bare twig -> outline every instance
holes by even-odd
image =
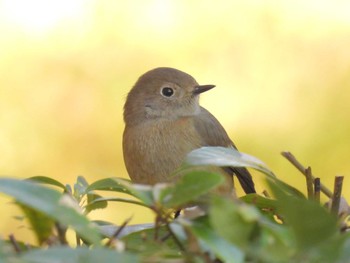
[[[331,209],[332,213],[338,215],[340,202],[341,197],[342,187],[344,177],[342,176],[336,176],[335,178],[334,189],[334,193],[332,198]]]
[[[306,176],[306,170],[304,166],[296,159],[292,153],[288,152],[282,152],[281,154],[297,168],[302,174]],[[327,187],[320,183],[320,189],[324,194],[330,198],[332,198],[333,194],[332,193]],[[311,175],[312,180],[315,180],[315,178]]]
[[[320,190],[321,186],[320,188],[321,183],[320,182],[320,178],[315,178],[314,181],[314,200],[319,203],[320,203]]]
[[[130,217],[126,219],[122,224],[110,238],[106,244],[105,246],[108,247],[112,244],[113,240],[114,239],[118,237],[121,232],[131,220],[133,218],[131,217]]]
[[[181,251],[185,251],[185,249],[183,245],[172,230],[169,223],[166,224],[167,230],[169,231],[170,237],[171,235],[174,241],[177,245]],[[163,239],[162,241],[164,241]]]
[[[9,239],[12,245],[13,246],[16,253],[21,253],[21,251],[20,247],[15,238],[13,234],[10,234],[9,237]]]
[[[312,177],[311,167],[307,167],[309,168],[305,169],[305,175],[306,179],[307,187],[308,198],[309,200],[314,198],[314,196],[313,181],[314,181]]]
[[[154,240],[157,241],[159,237],[159,233],[160,221],[160,215],[156,215],[155,222],[154,236]]]
[[[58,223],[55,223],[55,225],[57,232],[59,241],[61,245],[65,245],[68,244],[66,237],[66,234],[67,228]]]

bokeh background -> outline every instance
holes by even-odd
[[[158,66],[171,66],[190,73],[202,84],[216,84],[216,88],[202,95],[201,103],[219,119],[241,151],[254,155],[264,161],[280,178],[304,191],[304,178],[279,153],[285,149],[294,153],[301,162],[312,167],[314,174],[332,189],[335,175],[348,175],[350,171],[350,14],[350,2],[345,0],[330,1],[322,0],[294,1],[258,1],[152,0],[146,1],[138,0],[0,0],[0,175],[21,178],[39,175],[54,177],[64,183],[73,184],[78,175],[82,175],[90,182],[109,176],[128,177],[123,162],[121,141],[123,129],[122,110],[126,95],[141,73]],[[13,232],[18,239],[31,240],[31,236],[24,222],[12,219],[20,213],[8,197],[0,196],[0,211],[1,215],[0,234],[5,237]],[[147,211],[130,205],[112,204],[108,209],[93,213],[91,217],[119,223],[133,215],[133,223],[150,222],[153,216]],[[350,198],[349,178],[345,177],[344,196]],[[263,177],[255,172],[254,177],[259,180]],[[258,189],[265,188],[262,182]]]

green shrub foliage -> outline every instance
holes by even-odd
[[[83,177],[79,177],[73,187],[61,183],[51,178],[40,176],[22,180],[7,178],[0,178],[0,192],[13,197],[16,205],[20,206],[38,242],[29,246],[23,241],[17,240],[15,236],[0,240],[0,262],[155,262],[266,262],[270,263],[293,262],[350,262],[350,239],[347,231],[348,209],[336,213],[311,196],[306,197],[297,189],[281,181],[258,159],[231,149],[216,147],[205,147],[190,153],[180,172],[186,174],[175,183],[151,185],[135,185],[128,180],[119,178],[106,178],[89,184]],[[251,194],[240,197],[216,195],[214,189],[224,182],[222,175],[191,168],[196,165],[248,167],[262,172],[269,188],[268,195]],[[155,222],[141,225],[129,225],[126,218],[124,224],[117,226],[109,222],[89,220],[87,214],[96,209],[108,209],[108,202],[124,202],[149,208],[155,215]],[[66,240],[66,232],[67,228],[76,232],[76,240],[73,244]],[[182,210],[198,211],[196,216],[189,216],[186,211],[174,219],[174,212]],[[104,198],[106,191],[124,194],[121,196]]]

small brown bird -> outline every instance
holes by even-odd
[[[126,125],[123,136],[123,151],[126,168],[133,182],[143,184],[151,184],[172,181],[175,179],[171,175],[182,163],[188,153],[197,148],[204,146],[211,146],[236,147],[229,138],[225,130],[215,117],[208,111],[199,105],[199,95],[215,87],[214,85],[199,85],[193,77],[186,73],[173,68],[161,67],[149,71],[142,75],[128,94],[124,109],[124,120]],[[216,168],[226,175],[227,183],[222,188],[225,192],[233,190],[233,175],[236,175],[242,187],[246,193],[254,193],[255,190],[251,175],[245,168],[226,167],[224,168]]]

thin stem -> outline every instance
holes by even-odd
[[[321,183],[320,182],[320,178],[315,178],[314,181],[314,200],[319,203],[320,203],[320,194],[321,186],[320,188]]]
[[[332,213],[336,214],[336,216],[339,212],[340,201],[341,197],[342,187],[344,177],[342,176],[337,176],[335,177],[334,188],[334,196],[333,194],[331,209]]]
[[[9,239],[12,245],[13,246],[16,253],[21,253],[21,251],[20,247],[15,238],[13,234],[10,234],[9,237]]]
[[[155,223],[154,236],[154,240],[157,241],[159,237],[159,233],[160,221],[160,216],[161,215],[157,214],[155,219]]]
[[[281,154],[299,170],[302,174],[306,176],[306,170],[304,166],[296,159],[292,153],[288,152],[282,152]],[[320,183],[320,189],[324,194],[330,198],[332,198],[333,194],[332,193],[327,187]],[[315,177],[311,175],[312,180],[315,180]]]
[[[181,242],[180,241],[172,230],[169,223],[166,224],[167,229],[175,242],[181,251],[185,251],[185,249]]]
[[[112,243],[113,239],[116,239],[124,228],[125,228],[127,224],[131,221],[132,217],[130,217],[126,219],[123,223],[110,238],[106,244],[106,247],[109,247]]]
[[[67,245],[68,243],[66,237],[66,232],[67,228],[62,226],[61,224],[57,223],[55,225],[57,232],[59,241],[61,244],[62,245]]]
[[[312,177],[311,167],[309,167],[305,170],[305,174],[307,187],[308,198],[309,200],[314,198],[314,196],[313,181],[314,181]]]

